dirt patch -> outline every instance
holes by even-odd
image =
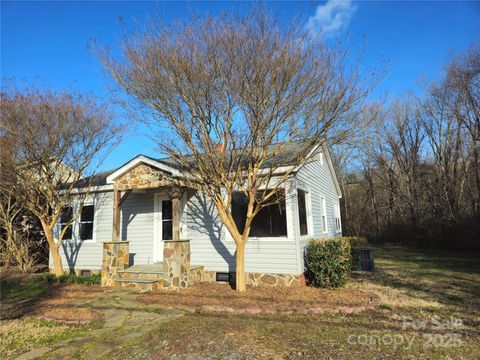
[[[72,285],[57,285],[55,291],[45,297],[38,303],[33,311],[33,315],[39,318],[67,323],[86,324],[100,317],[101,314],[88,308],[87,306],[79,306],[79,303],[85,300],[94,299],[98,293],[104,290],[99,286],[92,286]]]
[[[173,307],[180,307],[199,310],[206,313],[227,313],[253,315],[272,313],[299,313],[318,314],[328,312],[352,313],[374,308],[379,305],[379,297],[375,294],[353,289],[340,289],[334,290],[305,287],[297,288],[249,287],[245,293],[238,293],[232,290],[228,285],[204,283],[194,286],[177,293],[165,291],[158,291],[139,295],[138,301],[148,304],[155,303]]]

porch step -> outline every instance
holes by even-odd
[[[137,289],[143,291],[149,291],[156,290],[160,287],[163,282],[163,279],[156,279],[134,278],[116,278],[112,280],[114,281],[116,287],[129,287]]]
[[[141,283],[154,283],[160,281],[157,279],[153,279],[135,278],[126,279],[122,278],[114,278],[113,281],[117,282],[126,283],[130,282]]]
[[[163,273],[163,264],[161,263],[157,263],[155,264],[134,265],[125,270],[119,272],[141,273],[148,273],[152,274],[157,273]]]

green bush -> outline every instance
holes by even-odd
[[[80,277],[76,277],[76,282],[77,284],[86,285],[90,285],[101,284],[101,275],[99,274],[94,274],[92,275]]]
[[[306,260],[307,276],[314,286],[329,288],[336,288],[344,286],[348,277],[352,264],[351,257],[352,259],[350,242],[347,238],[337,237],[339,238],[315,239],[310,241],[307,246],[306,253]]]
[[[78,276],[74,274],[62,275],[57,277],[53,274],[49,273],[41,273],[43,274],[38,274],[33,277],[37,281],[45,281],[50,283],[55,282],[66,283],[71,284],[76,283],[74,284],[88,285],[101,284],[101,275],[97,274],[86,276]]]
[[[33,281],[41,282],[40,281],[51,283],[56,281],[57,279],[55,275],[51,273],[45,272],[43,273],[37,274],[33,276],[32,277]]]

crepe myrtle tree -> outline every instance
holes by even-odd
[[[355,123],[369,115],[364,102],[372,87],[372,81],[362,80],[357,67],[346,66],[347,50],[339,46],[330,47],[309,35],[304,24],[293,24],[284,28],[269,14],[256,8],[252,13],[243,16],[229,15],[195,18],[186,23],[170,24],[154,21],[141,28],[131,30],[122,42],[119,55],[114,57],[106,46],[94,46],[94,50],[108,72],[122,91],[130,95],[129,109],[133,109],[152,129],[161,151],[167,154],[181,166],[190,185],[206,194],[214,204],[221,220],[236,243],[236,291],[246,291],[245,265],[245,246],[251,230],[252,221],[261,210],[279,199],[287,181],[297,169],[285,166],[285,155],[294,147],[289,164],[304,164],[315,153],[315,149],[324,138],[334,141],[345,136]],[[247,203],[244,223],[237,224],[232,213],[232,200],[236,192],[243,193]]]
[[[54,265],[54,272],[57,276],[63,274],[63,268],[59,250],[66,233],[71,229],[73,223],[80,215],[85,198],[90,194],[93,185],[94,173],[104,158],[117,142],[121,128],[112,122],[112,115],[107,106],[98,102],[94,97],[76,94],[70,91],[58,92],[51,90],[32,87],[18,87],[11,81],[7,81],[7,85],[1,91],[0,129],[2,137],[9,139],[1,144],[9,148],[3,150],[2,162],[0,187],[2,192],[12,195],[18,203],[38,218],[47,241]],[[60,231],[56,234],[57,224],[66,208],[71,209]],[[76,185],[81,181],[82,191],[78,191]],[[76,206],[72,206],[74,197]]]

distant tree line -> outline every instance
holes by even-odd
[[[480,249],[480,45],[469,49],[466,53],[451,60],[447,65],[442,79],[426,86],[424,94],[420,97],[411,95],[380,110],[373,123],[368,124],[352,141],[336,148],[336,154],[343,190],[343,225],[345,234],[365,236],[372,242],[396,242],[410,245],[463,250]]]

